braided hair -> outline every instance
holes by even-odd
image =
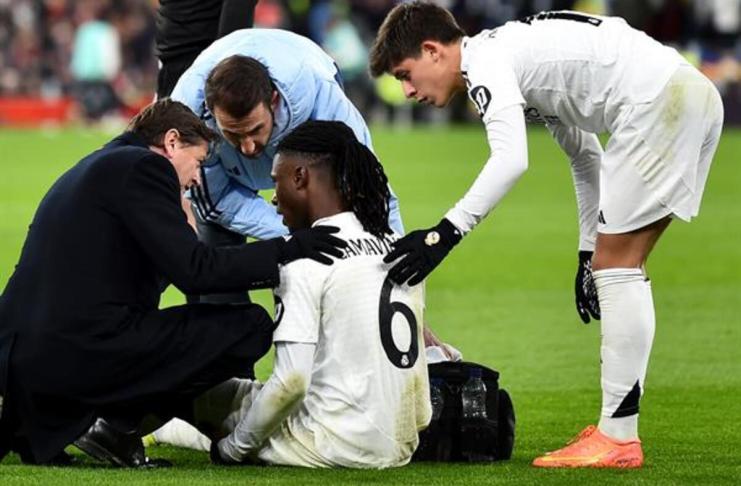
[[[308,159],[311,164],[322,164],[331,170],[335,184],[345,206],[355,213],[365,230],[378,237],[391,233],[388,223],[390,191],[388,187],[388,180],[381,164],[372,152],[364,145],[358,141],[353,131],[344,123],[337,121],[315,121],[304,122],[282,140],[278,145],[277,152],[285,154],[295,154]]]

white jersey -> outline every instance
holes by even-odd
[[[559,11],[542,13],[519,21],[513,21],[493,30],[485,30],[473,37],[463,39],[462,46],[462,72],[467,82],[469,95],[477,107],[485,124],[497,111],[512,105],[524,105],[526,121],[574,126],[591,133],[612,132],[619,110],[622,106],[652,101],[659,93],[679,65],[685,62],[676,50],[663,45],[641,32],[630,27],[622,18],[591,16],[575,12]]]
[[[306,259],[293,262],[281,268],[281,286],[275,290],[277,327],[273,341],[317,344],[308,393],[298,409],[287,418],[281,432],[268,440],[267,448],[286,449],[280,442],[290,440],[298,443],[289,447],[294,450],[298,447],[324,465],[351,467],[392,467],[407,464],[418,444],[418,431],[427,426],[432,416],[423,335],[424,286],[395,286],[386,276],[391,265],[382,262],[396,236],[380,239],[366,232],[354,214],[347,212],[316,221],[315,225],[331,225],[341,228],[338,236],[349,243],[344,258],[329,266]]]
[[[571,160],[580,218],[580,250],[593,250],[596,241],[600,194],[600,169],[603,158],[603,149],[596,134],[603,132],[618,133],[635,108],[648,105],[661,96],[672,77],[686,61],[673,49],[662,45],[641,32],[630,27],[621,18],[593,16],[567,11],[543,13],[506,24],[494,30],[486,30],[473,37],[464,37],[461,43],[461,72],[466,82],[469,96],[477,108],[486,128],[491,154],[480,174],[465,196],[445,215],[463,234],[472,230],[501,200],[528,167],[525,122],[544,122]],[[660,188],[663,193],[673,192],[676,186],[671,181]],[[637,219],[625,217],[620,224],[636,224]],[[619,191],[620,180],[614,178],[609,183]],[[631,160],[619,157],[619,163]],[[686,170],[678,167],[676,173]]]

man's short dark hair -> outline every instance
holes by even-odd
[[[269,109],[274,88],[267,69],[262,63],[251,57],[240,55],[234,55],[220,61],[210,73],[206,81],[205,90],[206,106],[213,113],[216,106],[234,118],[241,118],[247,115],[263,102]],[[286,55],[300,55],[297,53],[286,53]]]
[[[200,143],[214,141],[218,138],[217,134],[206,126],[204,122],[185,105],[181,103],[168,98],[164,98],[151,104],[146,107],[130,121],[126,131],[135,133],[146,143],[151,146],[162,146],[165,134],[171,129],[178,130],[182,142],[187,145],[196,145]]]
[[[399,4],[388,14],[380,28],[370,52],[370,71],[373,77],[377,77],[389,71],[395,66],[407,58],[418,58],[421,54],[421,45],[424,41],[432,40],[447,44],[454,42],[466,35],[449,11],[433,3],[422,1],[412,2]]]

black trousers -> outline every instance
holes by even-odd
[[[231,378],[254,378],[254,355],[261,353],[259,339],[254,340],[245,339],[230,348],[214,361],[193,375],[186,381],[169,390],[111,404],[101,408],[98,414],[120,431],[126,433],[139,430],[144,418],[152,414],[164,424],[171,419],[176,417],[194,424],[194,400],[213,387]],[[266,330],[271,325],[266,322]],[[272,330],[268,333],[272,336]]]
[[[162,66],[159,72],[157,83],[157,98],[161,99],[170,95],[180,77],[196,58],[211,43],[209,42],[204,45],[191,46],[189,51],[178,56],[161,59]],[[254,21],[254,12],[258,0],[223,0],[218,24],[217,37],[213,41],[239,29],[252,28]],[[183,25],[184,29],[193,29],[194,25]]]
[[[187,70],[200,53],[199,51],[172,58],[161,60],[161,67],[158,74],[157,83],[157,99],[169,97],[182,74]]]
[[[90,356],[89,369],[69,378],[69,383],[54,383],[45,378],[47,365],[40,363],[36,366],[14,366],[11,358],[8,388],[4,396],[3,413],[0,423],[0,458],[9,451],[18,452],[25,463],[46,463],[86,431],[96,418],[103,417],[124,433],[136,430],[146,416],[154,415],[165,421],[177,416],[191,422],[193,418],[193,401],[211,388],[233,377],[254,378],[254,363],[269,351],[275,326],[268,313],[259,305],[215,305],[203,304],[182,306],[151,312],[136,324],[138,334],[143,329],[152,329],[145,342],[127,344],[108,360],[100,355]],[[34,337],[22,336],[28,339],[17,340],[13,352],[20,351],[18,343],[27,340],[30,347]],[[128,336],[123,329],[120,340],[127,343]],[[115,388],[99,386],[107,383],[116,383]],[[161,353],[151,353],[152,348],[161,349]],[[99,389],[109,389],[103,394],[98,393]],[[69,350],[60,350],[61,356]],[[111,369],[120,370],[112,375]]]

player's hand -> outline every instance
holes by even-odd
[[[222,445],[227,439],[226,438],[219,441],[215,440],[212,441],[209,454],[212,464],[225,466],[244,465],[263,465],[263,463],[257,459],[256,452],[248,454],[245,457],[237,458],[231,456]]]
[[[298,259],[305,258],[309,258],[323,264],[330,265],[334,261],[328,256],[333,256],[339,258],[343,256],[342,249],[347,247],[347,242],[331,234],[339,232],[339,228],[332,226],[318,226],[313,228],[297,230],[286,237],[276,239],[278,246],[278,262],[282,264],[286,264]]]
[[[393,250],[384,258],[384,262],[388,263],[401,258],[392,268],[389,273],[389,278],[397,284],[401,285],[408,280],[408,285],[413,286],[423,281],[432,270],[437,267],[450,251],[462,238],[461,232],[448,219],[443,219],[436,226],[428,229],[413,231],[392,244]]]
[[[589,251],[579,251],[579,263],[575,281],[575,295],[577,311],[582,321],[586,324],[590,322],[590,316],[597,320],[601,320],[601,315],[598,297],[592,274],[592,270],[591,261],[593,252]]]
[[[210,459],[212,464],[221,465],[234,465],[239,463],[230,458],[228,460],[223,457],[220,452],[219,443],[220,441],[216,440],[212,440],[210,449],[209,453]]]

